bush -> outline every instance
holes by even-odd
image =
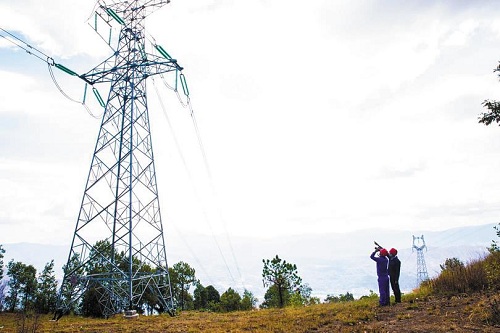
[[[433,294],[445,294],[460,293],[475,292],[487,290],[498,290],[500,283],[500,252],[494,252],[489,254],[486,258],[473,260],[466,265],[456,258],[447,259],[443,265],[440,265],[442,270],[441,274],[437,277],[429,281],[429,285]]]
[[[500,251],[495,251],[497,252],[492,252],[485,258],[484,263],[484,267],[488,288],[493,291],[497,291],[500,290]]]

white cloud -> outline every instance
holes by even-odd
[[[494,9],[486,16],[483,9],[452,7],[446,4],[431,5],[405,4],[395,6],[369,2],[325,1],[311,4],[295,1],[173,1],[149,18],[147,28],[160,44],[184,66],[200,130],[227,228],[234,234],[272,235],[351,230],[380,225],[398,228],[417,228],[423,218],[432,226],[490,223],[495,211],[473,215],[475,205],[491,208],[498,202],[495,189],[499,181],[493,166],[499,164],[495,152],[489,148],[498,137],[495,130],[476,124],[483,99],[497,97],[498,82],[491,70],[497,63],[499,31]],[[2,69],[0,118],[20,114],[40,124],[37,135],[48,149],[41,149],[46,158],[37,156],[32,133],[22,132],[26,137],[23,162],[47,160],[47,154],[55,153],[52,170],[65,169],[61,160],[78,157],[79,170],[61,177],[74,185],[72,206],[57,194],[50,196],[33,184],[23,182],[19,174],[2,180],[21,197],[27,190],[26,205],[33,205],[41,215],[43,205],[57,208],[61,203],[76,216],[84,180],[99,122],[86,115],[82,108],[65,100],[53,86],[48,75],[41,71],[17,70],[20,64],[37,60],[24,56],[13,60],[17,69]],[[150,97],[154,144],[164,219],[182,230],[224,231],[199,150],[188,111],[179,107],[175,98],[166,99],[166,108],[190,169],[188,174],[179,158],[172,136],[152,93]],[[110,52],[99,48],[104,45],[84,23],[93,4],[60,0],[49,5],[30,0],[17,4],[0,4],[0,19],[7,29],[17,32],[78,71],[91,68],[99,62],[92,60]],[[78,99],[83,91],[79,81],[56,72],[63,88]],[[5,198],[3,218],[35,222],[34,215],[18,215]],[[448,215],[430,216],[436,206],[453,207]],[[66,211],[58,217],[45,213],[47,224],[65,219],[70,212]],[[13,161],[13,149],[0,146],[6,162]],[[44,182],[47,192],[58,191]],[[205,221],[203,210],[209,215],[209,222]],[[191,180],[199,193],[194,195]],[[460,206],[468,213],[460,216]],[[56,198],[52,203],[45,196]]]

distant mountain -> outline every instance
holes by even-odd
[[[298,265],[298,271],[304,282],[309,284],[313,291],[313,295],[324,299],[327,294],[339,295],[350,291],[356,297],[368,294],[370,290],[377,292],[375,263],[368,258],[374,247],[373,240],[388,248],[393,247],[398,249],[402,267],[400,283],[403,291],[409,292],[416,287],[416,251],[412,251],[413,235],[418,236],[424,235],[427,247],[424,256],[429,276],[433,277],[440,273],[440,265],[448,258],[456,257],[465,262],[483,257],[495,236],[494,224],[456,228],[440,231],[421,231],[417,232],[373,229],[347,233],[309,234],[264,239],[194,234],[167,237],[167,255],[170,265],[182,260],[188,263],[196,269],[197,276],[204,285],[213,285],[222,293],[230,286],[242,292],[245,287],[262,301],[265,289],[262,285],[262,260],[276,256]],[[62,265],[66,263],[70,245],[60,245],[16,243],[5,245],[5,263],[12,259],[34,265],[40,272],[46,263],[54,258],[58,278],[62,277]]]

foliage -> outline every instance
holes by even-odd
[[[206,287],[207,295],[207,303],[213,302],[216,303],[220,302],[220,295],[218,291],[211,285],[210,285]]]
[[[312,289],[308,284],[304,284],[300,286],[299,286],[291,296],[290,299],[290,305],[295,306],[306,306],[314,304],[319,304],[320,302],[319,298],[311,296],[312,290]]]
[[[495,291],[500,290],[500,251],[496,251],[490,253],[484,260],[484,267],[488,289]]]
[[[31,309],[35,303],[37,289],[36,270],[32,265],[27,265],[21,262],[15,262],[12,259],[7,266],[7,275],[9,278],[8,287],[9,285],[9,291],[5,301],[10,312],[13,312],[17,309],[24,311]]]
[[[100,274],[111,271],[110,259],[113,253],[111,243],[107,240],[102,240],[96,242],[90,252],[88,261],[85,267],[85,274],[92,275]],[[98,283],[90,282],[87,286],[82,298],[81,305],[81,312],[84,316],[95,317],[102,317],[104,314],[104,310],[99,300],[105,292],[104,288]]]
[[[492,240],[492,243],[490,248],[488,248],[489,252],[491,253],[496,252],[500,252],[500,246],[498,242],[498,240]],[[496,230],[496,234],[500,239],[500,222],[498,225],[493,228]]]
[[[277,286],[276,285],[272,285],[267,289],[265,294],[264,296],[264,300],[260,306],[261,309],[269,308],[282,307],[280,304],[280,298]],[[282,299],[284,303],[284,304],[288,304],[291,297],[291,294],[289,290],[285,289],[283,292]]]
[[[361,299],[378,299],[378,294],[373,291],[374,290],[369,290],[369,295],[364,295],[359,298]]]
[[[245,289],[241,300],[240,309],[243,310],[251,310],[255,308],[257,303],[258,299],[254,297],[253,293]]]
[[[198,281],[196,285],[196,287],[193,293],[194,299],[193,305],[195,310],[206,309],[208,304],[207,297],[207,292],[205,287]]]
[[[228,312],[240,310],[241,296],[234,289],[230,288],[222,294],[220,298],[220,305],[222,312]]]
[[[464,263],[457,258],[447,258],[444,263],[445,264],[440,264],[440,267],[442,271],[461,272],[465,267]]]
[[[479,117],[479,123],[482,123],[487,126],[494,122],[499,123],[500,123],[500,103],[497,101],[486,100],[481,104],[490,111],[482,113],[481,113]]]
[[[354,297],[352,293],[346,292],[346,294],[339,294],[338,296],[330,295],[331,294],[327,295],[327,296],[324,301],[327,303],[337,303],[354,301]],[[379,297],[371,291],[373,290],[370,290],[371,294],[373,294],[376,296],[374,297]],[[371,296],[364,296],[369,298]]]
[[[54,260],[51,260],[51,262],[47,263],[38,278],[38,289],[37,289],[35,305],[37,313],[47,313],[52,312],[56,310],[57,296],[57,283],[54,271]]]
[[[301,285],[302,280],[299,276],[297,270],[297,265],[289,263],[281,259],[277,256],[270,260],[268,259],[263,261],[264,266],[262,275],[264,286],[274,287],[278,297],[278,307],[284,307],[287,303],[287,297],[293,290]]]
[[[500,102],[496,101],[489,100],[485,100],[482,104],[482,106],[486,108],[488,111],[480,114],[479,119],[479,123],[482,123],[487,126],[495,122],[500,125]],[[494,70],[494,72],[500,72],[500,63]]]
[[[500,278],[498,274],[500,266],[500,254],[491,253],[484,259],[473,260],[465,264],[456,258],[446,259],[445,263],[441,265],[442,272],[439,276],[429,281],[428,286],[433,294],[446,294],[463,293],[483,291],[498,285]]]
[[[4,275],[4,256],[5,250],[1,244],[0,245],[0,311],[4,310],[3,309],[4,300],[5,296],[5,291],[6,283],[3,279]]]
[[[7,284],[7,281],[3,280],[0,280],[0,312],[3,311],[3,308],[5,300],[5,292]]]
[[[3,247],[0,243],[0,280],[2,280],[4,275],[4,257],[5,249],[3,249]]]
[[[178,305],[180,305],[180,310],[184,310],[187,309],[186,304],[186,295],[189,295],[188,292],[191,285],[195,285],[197,281],[195,274],[195,269],[188,264],[184,262],[180,261],[169,268],[169,272],[173,295],[176,300]]]

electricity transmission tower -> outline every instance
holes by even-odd
[[[423,252],[423,249],[427,249],[425,242],[424,237],[423,235],[419,237],[413,236],[413,243],[412,252],[414,248],[417,252],[417,284],[419,285],[424,281],[428,280],[429,279]]]
[[[100,0],[95,9],[95,30],[98,30],[98,21],[105,26],[119,25],[118,45],[114,49],[113,55],[87,73],[79,75],[60,65],[54,64],[60,69],[83,80],[92,87],[98,83],[110,83],[110,92],[105,102],[94,87],[93,91],[100,103],[105,107],[73,237],[58,300],[58,311],[67,311],[74,308],[88,297],[97,300],[102,314],[107,316],[126,310],[136,309],[146,304],[158,311],[173,314],[174,306],[168,270],[163,228],[160,211],[146,91],[146,79],[151,76],[170,72],[175,73],[176,82],[181,68],[160,45],[154,45],[158,54],[146,52],[145,18],[155,10],[167,4],[171,0],[154,0],[104,1]],[[184,78],[180,73],[180,80],[186,90]]]

